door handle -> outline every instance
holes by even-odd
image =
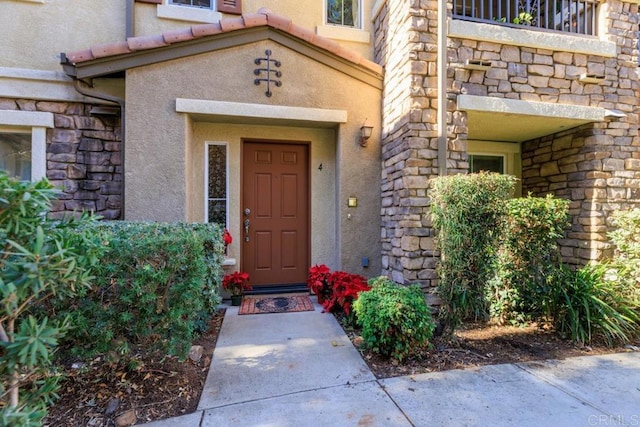
[[[249,242],[249,235],[250,221],[249,219],[245,219],[243,225],[244,223],[244,228],[245,234],[244,238],[245,242]]]

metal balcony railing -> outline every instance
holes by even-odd
[[[453,0],[453,18],[510,26],[524,26],[546,30],[588,35],[596,35],[597,1],[591,0]]]

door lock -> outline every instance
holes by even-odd
[[[249,219],[245,219],[243,225],[244,223],[244,228],[245,234],[244,238],[245,242],[249,242],[249,235],[250,221]],[[246,210],[245,211],[246,213]]]

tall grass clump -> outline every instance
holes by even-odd
[[[516,177],[492,173],[467,174],[435,178],[431,191],[431,210],[433,225],[437,233],[436,244],[442,255],[438,267],[439,279],[438,292],[444,303],[441,309],[441,318],[446,328],[452,331],[464,318],[485,319],[488,315],[488,306],[485,296],[485,286],[493,275],[493,265],[496,254],[497,242],[501,232],[507,210],[505,201],[512,197]]]

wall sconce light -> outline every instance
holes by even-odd
[[[370,138],[372,134],[373,126],[369,126],[365,124],[360,129],[361,131],[360,140],[359,142],[362,147],[366,147],[367,145],[368,139]]]

